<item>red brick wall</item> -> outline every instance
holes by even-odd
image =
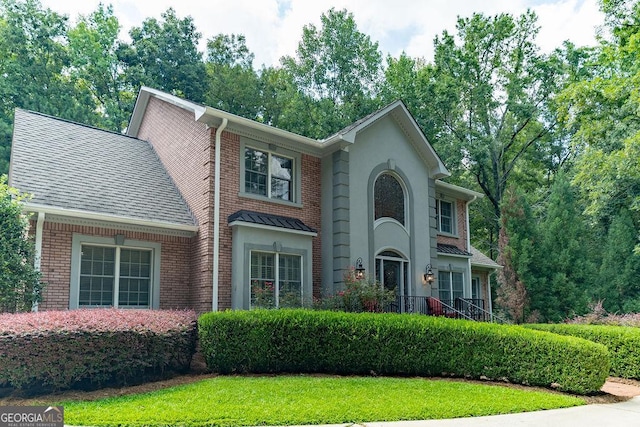
[[[42,280],[46,283],[42,302],[38,308],[42,310],[63,310],[69,308],[72,240],[74,233],[86,235],[105,237],[113,237],[117,234],[124,234],[126,239],[154,242],[161,244],[160,277],[160,309],[177,308],[189,308],[189,287],[190,256],[191,238],[160,235],[145,233],[48,222],[45,220],[43,231],[43,241],[41,259]],[[32,223],[31,231],[35,231],[35,224]]]
[[[468,251],[467,244],[467,234],[468,234],[466,218],[466,202],[462,200],[457,200],[456,203],[457,231],[457,237],[437,234],[437,243],[452,245],[458,247],[459,249]]]
[[[210,311],[212,298],[214,169],[216,128],[207,129],[203,124],[195,123],[193,113],[151,97],[137,137],[151,142],[168,172],[173,178],[198,221],[200,231],[194,240],[191,282],[191,306],[199,312]],[[228,216],[241,209],[255,210],[260,212],[295,217],[300,219],[306,224],[318,230],[318,235],[313,241],[314,295],[319,296],[320,292],[321,247],[320,242],[320,172],[321,162],[319,158],[302,155],[302,208],[247,198],[239,196],[240,186],[240,136],[224,131],[221,137],[221,174],[220,217],[221,225],[219,285],[219,309],[231,308],[232,231],[227,222]]]
[[[302,155],[301,160],[302,177],[301,186],[302,208],[239,196],[240,184],[240,136],[223,131],[221,143],[221,170],[225,172],[221,173],[221,203],[220,280],[220,289],[219,298],[220,308],[229,308],[231,304],[231,275],[232,229],[228,226],[227,217],[237,211],[243,209],[298,218],[306,224],[318,231],[318,236],[313,239],[312,247],[313,253],[313,288],[314,296],[319,297],[321,289],[321,215],[320,200],[321,188],[320,183],[321,159],[312,156]]]
[[[213,261],[213,190],[212,140],[215,130],[209,129],[203,124],[195,122],[193,113],[150,96],[146,112],[140,127],[138,137],[150,142],[196,218],[199,226],[199,232],[193,240],[192,255],[192,268],[190,276],[190,305],[199,312],[211,311],[212,301]]]

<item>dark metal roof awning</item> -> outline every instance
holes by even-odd
[[[231,224],[238,221],[254,224],[269,226],[310,233],[315,233],[318,231],[304,224],[300,219],[295,218],[257,212],[246,210],[241,210],[231,214],[228,218],[228,223]]]

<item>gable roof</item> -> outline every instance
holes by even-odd
[[[198,104],[155,89],[144,86],[140,89],[127,131],[127,135],[136,137],[140,128],[150,97],[154,97],[181,108],[194,114],[194,120],[212,127],[219,127],[224,119],[229,120],[225,130],[231,132],[295,151],[320,157],[349,146],[354,143],[357,134],[382,118],[387,116],[391,116],[414,146],[420,156],[429,167],[431,177],[437,179],[446,177],[450,175],[446,167],[433,148],[426,139],[415,120],[402,101],[396,101],[381,109],[368,115],[334,134],[322,140],[317,140],[300,135],[214,108]]]
[[[33,211],[130,223],[191,231],[197,230],[192,214],[148,142],[111,132],[16,108],[9,180],[10,185],[33,195],[26,208]]]
[[[391,116],[400,127],[405,135],[414,146],[423,160],[429,166],[430,176],[435,179],[443,178],[451,175],[439,156],[428,141],[412,115],[402,101],[398,100],[383,108],[366,116],[322,141],[328,145],[332,145],[337,141],[345,141],[349,143],[354,143],[357,134],[384,117]]]

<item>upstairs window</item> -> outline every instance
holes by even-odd
[[[374,185],[374,210],[375,220],[382,218],[391,218],[399,222],[400,224],[405,225],[405,195],[401,184],[392,174],[384,173],[377,178]]]
[[[436,218],[438,227],[438,231],[449,234],[454,234],[456,233],[454,220],[455,216],[454,208],[454,204],[451,202],[438,199],[436,202]]]
[[[245,170],[244,189],[245,193],[254,194],[280,200],[293,201],[294,191],[293,185],[294,167],[294,159],[282,156],[263,150],[245,147]]]

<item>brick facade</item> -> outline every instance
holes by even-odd
[[[214,195],[215,130],[194,121],[193,113],[151,97],[137,137],[151,143],[168,172],[175,182],[197,220],[200,229],[192,249],[194,267],[191,276],[191,306],[199,312],[210,311],[212,302],[213,258],[213,217]],[[242,209],[298,218],[319,232],[313,241],[314,296],[320,296],[321,245],[320,240],[321,217],[320,198],[321,190],[320,185],[321,159],[307,155],[301,156],[301,182],[301,207],[243,197],[240,194],[240,170],[242,158],[239,135],[224,131],[221,136],[221,152],[220,237],[218,302],[221,310],[231,307],[232,231],[226,222],[230,214]]]
[[[457,200],[455,208],[457,223],[457,236],[453,236],[438,234],[437,237],[437,243],[452,245],[462,250],[469,251],[467,244],[467,236],[468,234],[466,216],[466,202],[463,200]]]
[[[161,244],[160,297],[160,309],[189,308],[189,282],[191,238],[171,236],[104,228],[48,222],[45,220],[43,231],[43,241],[41,257],[41,264],[42,280],[46,285],[43,295],[43,300],[38,309],[45,310],[64,310],[69,308],[70,292],[72,239],[74,233],[93,236],[108,237],[113,237],[117,234],[122,234],[128,239],[155,242]],[[32,234],[36,224],[32,222],[31,226]]]

